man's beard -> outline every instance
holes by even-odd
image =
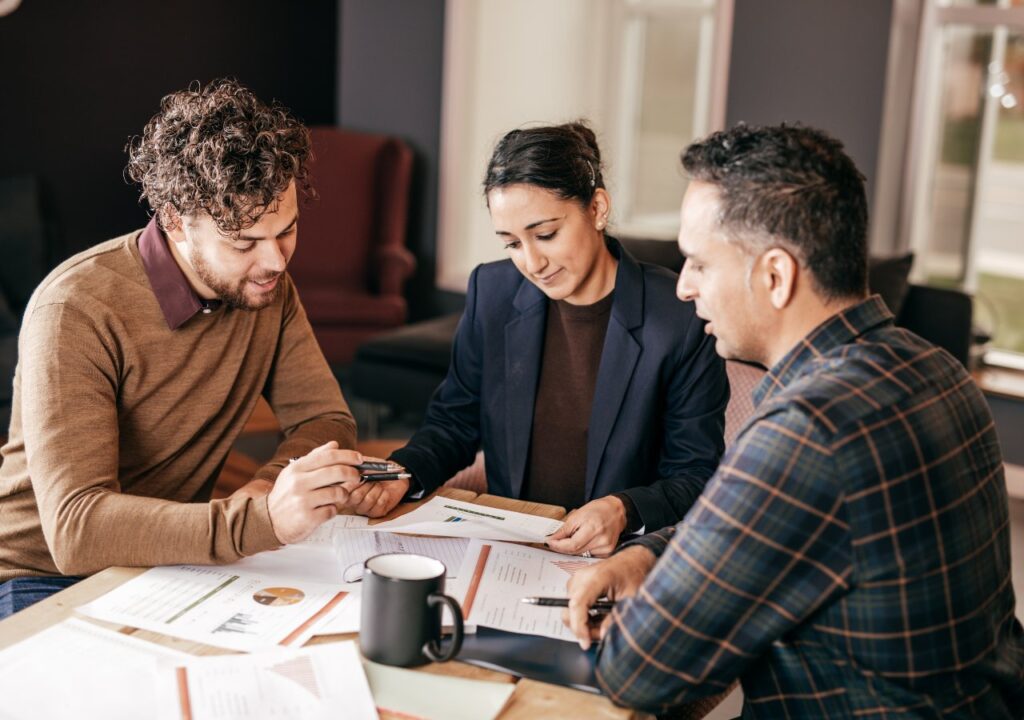
[[[193,244],[190,256],[190,262],[199,279],[216,294],[218,298],[229,307],[234,309],[254,311],[264,308],[274,302],[281,290],[280,282],[272,291],[262,293],[259,300],[254,302],[246,297],[245,290],[246,285],[252,278],[242,278],[233,286],[215,274]],[[277,273],[256,280],[260,282],[266,282],[283,274]]]

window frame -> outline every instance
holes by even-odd
[[[942,72],[942,46],[944,29],[948,26],[968,26],[979,30],[1005,28],[1011,32],[1024,32],[1024,7],[1001,5],[955,6],[940,0],[894,0],[879,158],[870,245],[874,253],[887,254],[912,251],[922,258],[928,251],[927,207],[930,200],[931,176],[939,151],[938,134],[941,130]],[[976,287],[976,233],[978,216],[974,209],[983,189],[983,177],[972,191],[970,228],[963,257],[964,290],[972,293]],[[986,351],[985,364],[1012,366],[1024,361],[1024,356],[1000,349]],[[913,279],[920,282],[924,275],[923,264],[915,263]],[[986,160],[983,156],[972,171],[981,177]]]

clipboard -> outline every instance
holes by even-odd
[[[461,650],[455,659],[490,669],[508,673],[516,676],[568,687],[595,694],[602,694],[595,675],[596,643],[586,653],[575,643],[537,636],[510,632],[479,626],[475,634],[465,636]]]

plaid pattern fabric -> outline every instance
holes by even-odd
[[[1022,717],[1024,713],[1024,630],[1014,616],[1015,600],[1011,584],[1007,498],[1000,452],[987,404],[964,368],[947,353],[892,325],[892,317],[879,298],[872,297],[823,323],[766,375],[754,394],[757,407],[694,508],[679,525],[636,540],[661,557],[636,597],[619,604],[599,654],[598,679],[617,703],[659,712],[721,691],[739,677],[745,694],[744,718]]]

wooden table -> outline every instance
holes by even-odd
[[[513,676],[454,661],[448,663],[427,665],[417,669],[423,672],[490,681],[516,683],[516,688],[499,717],[503,720],[533,720],[537,718],[578,718],[607,719],[647,717],[612,705],[605,697],[527,679],[518,680]],[[145,568],[114,567],[101,572],[0,622],[0,649],[26,638],[73,615],[73,609],[93,600],[145,571]],[[486,495],[477,496],[466,490],[442,489],[439,494],[455,499],[556,518],[564,515],[563,508]],[[227,654],[229,651],[148,631],[82,618],[126,634],[195,655]],[[355,635],[316,636],[308,644],[318,644],[356,638]],[[414,508],[416,504],[406,504],[398,507],[387,519],[403,514]],[[401,720],[399,716],[382,713],[381,718]]]

